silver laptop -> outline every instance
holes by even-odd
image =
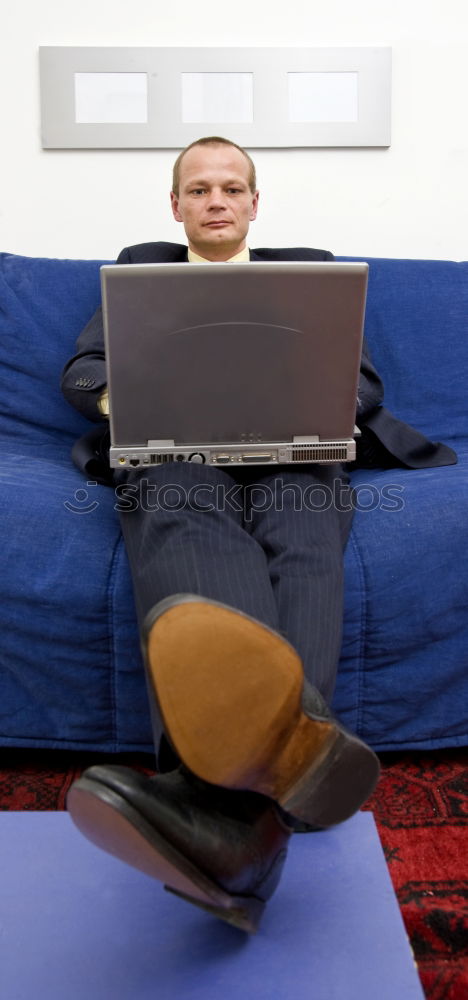
[[[355,459],[355,417],[366,294],[368,265],[364,263],[310,262],[253,262],[241,264],[203,263],[104,265],[101,273],[111,432],[110,462],[113,467],[140,467],[172,461],[190,461],[220,466],[345,462]]]

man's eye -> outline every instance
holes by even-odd
[[[199,195],[203,194],[205,190],[206,189],[201,188],[197,188],[192,190],[192,194]]]
[[[233,194],[237,194],[241,193],[241,189],[237,188],[229,188],[228,191],[228,193]]]

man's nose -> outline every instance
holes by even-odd
[[[223,190],[218,188],[213,188],[209,193],[208,202],[208,206],[210,210],[217,209],[224,209],[226,206],[226,200]]]

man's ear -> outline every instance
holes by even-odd
[[[173,215],[176,221],[181,222],[183,221],[182,217],[179,210],[179,200],[173,191],[171,191],[170,196],[171,200],[171,204]]]
[[[254,195],[253,198],[252,208],[250,217],[250,221],[254,221],[257,216],[259,197],[259,191],[257,190]]]

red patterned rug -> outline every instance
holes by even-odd
[[[441,752],[433,755],[419,754],[389,755],[383,758],[383,774],[376,792],[366,807],[373,810],[390,872],[427,998],[431,1000],[468,1000],[468,750]]]
[[[408,753],[382,756],[382,776],[376,791],[365,807],[373,810],[395,890],[414,953],[427,1000],[468,1000],[468,750],[454,750],[427,754]],[[44,810],[64,809],[67,791],[77,776],[98,758],[54,752],[11,751],[1,750],[0,755],[0,810]],[[151,758],[131,755],[98,759],[128,764],[143,770],[151,770]]]

